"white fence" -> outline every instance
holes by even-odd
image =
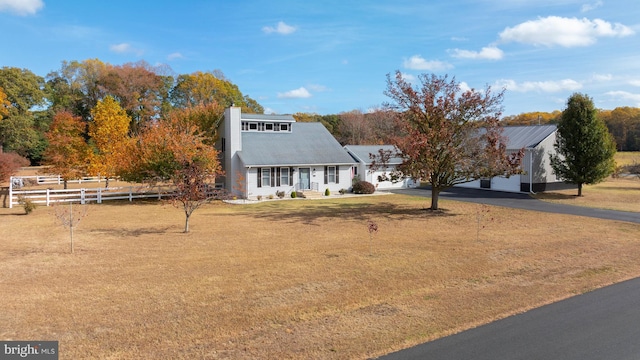
[[[164,188],[145,188],[130,186],[131,187],[76,189],[64,189],[56,190],[52,189],[34,190],[12,191],[11,186],[9,192],[9,208],[12,208],[14,204],[18,204],[20,198],[26,198],[34,203],[48,206],[54,203],[63,202],[77,202],[84,204],[92,202],[99,203],[110,200],[127,200],[131,202],[135,199],[149,198],[160,199],[163,197],[168,197],[172,195],[172,189],[168,187]]]
[[[64,183],[63,178],[59,175],[46,175],[42,176],[36,175],[38,176],[28,176],[10,177],[10,187],[20,188],[31,183],[35,185],[51,185],[55,184],[60,185]],[[106,181],[106,179],[101,177],[84,177],[84,178],[73,180],[68,180],[67,183],[76,183],[80,184],[84,183],[99,182]]]
[[[139,185],[140,186],[116,187],[102,188],[58,189],[17,190],[26,185],[42,185],[61,184],[64,182],[60,176],[55,175],[53,176],[34,176],[12,177],[10,179],[8,198],[8,207],[10,208],[19,203],[21,198],[28,199],[33,203],[48,206],[54,203],[61,202],[77,202],[83,204],[94,202],[99,204],[104,201],[113,200],[127,200],[131,202],[135,199],[142,199],[146,198],[155,199],[169,198],[175,194],[175,189],[170,186],[156,186],[152,187]],[[91,178],[88,177],[83,179],[68,181],[68,183],[74,183],[105,182],[104,178],[95,177]],[[210,196],[218,196],[224,184],[216,184],[210,188]]]

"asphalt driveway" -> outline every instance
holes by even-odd
[[[452,187],[440,193],[440,197],[454,200],[499,206],[543,212],[563,214],[597,218],[604,219],[640,223],[640,213],[590,208],[568,205],[551,203],[532,198],[528,194],[493,191]],[[431,193],[430,189],[424,188],[418,188],[414,189],[405,189],[391,191],[395,193],[419,196],[430,197]]]
[[[384,356],[378,359],[391,360],[443,359],[452,360],[523,360],[554,359],[577,360],[616,359],[640,359],[640,277],[545,306],[466,331]],[[588,208],[544,202],[523,194],[459,188],[453,188],[441,193],[442,198],[529,210],[640,223],[640,214],[636,213]],[[399,193],[428,197],[432,194],[427,188],[393,191]]]
[[[380,360],[533,360],[559,359],[566,360],[600,360],[605,359],[628,360],[640,360],[640,277],[545,306],[473,329],[381,357]]]

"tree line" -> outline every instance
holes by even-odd
[[[193,106],[213,104],[219,105],[217,120],[213,120],[208,131],[212,134],[222,117],[222,109],[232,104],[242,107],[243,112],[263,113],[264,109],[257,101],[246,95],[219,70],[177,75],[167,66],[152,66],[143,61],[118,65],[112,65],[95,58],[82,61],[64,61],[59,69],[41,77],[26,69],[4,67],[0,69],[0,151],[15,153],[28,159],[33,166],[42,164],[45,150],[49,145],[46,135],[56,113],[65,111],[81,118],[85,125],[84,134],[85,140],[91,140],[88,131],[92,118],[91,111],[98,101],[110,96],[117,101],[129,117],[128,133],[135,135],[147,124],[166,116],[171,110],[188,108]],[[388,143],[389,139],[397,135],[398,129],[393,123],[393,114],[387,109],[381,107],[376,109],[355,110],[329,115],[302,113],[293,114],[297,121],[310,121],[321,122],[341,144],[377,144]],[[598,116],[604,121],[614,138],[618,151],[640,151],[640,108],[622,107],[612,110],[598,110]],[[534,112],[502,117],[502,125],[527,125],[559,123],[561,111],[549,112]]]

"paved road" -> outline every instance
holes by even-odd
[[[556,360],[597,360],[608,359],[625,360],[640,360],[640,279],[633,279],[539,308],[454,335],[381,357],[380,360],[525,360]]]
[[[440,193],[441,197],[455,200],[479,203],[522,209],[554,213],[574,215],[612,220],[640,223],[640,213],[598,209],[545,202],[531,197],[527,194],[492,191],[475,189],[457,188],[450,188]],[[393,190],[394,193],[399,193],[430,197],[432,192],[429,189],[420,188],[414,189]]]

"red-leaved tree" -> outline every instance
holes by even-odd
[[[387,76],[387,88],[385,93],[392,101],[384,105],[396,113],[395,122],[402,134],[391,139],[398,151],[397,156],[402,157],[403,162],[397,169],[401,175],[430,183],[432,192],[431,209],[437,211],[439,195],[442,190],[458,184],[481,178],[501,175],[508,176],[519,172],[523,151],[513,154],[506,154],[506,144],[499,121],[504,90],[494,95],[489,86],[483,91],[469,90],[463,91],[455,80],[444,76],[422,74],[418,76],[419,84],[415,88],[397,71],[394,78]]]

